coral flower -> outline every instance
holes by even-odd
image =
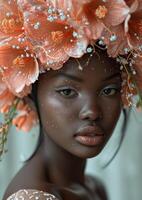
[[[129,12],[129,8],[123,0],[111,0],[103,1],[97,0],[93,0],[83,5],[83,11],[88,19],[88,20],[90,24],[89,29],[87,29],[89,37],[91,36],[92,37],[96,40],[96,39],[100,38],[101,34],[106,27],[116,26],[120,24],[124,21],[127,16]],[[90,29],[92,31],[89,33]]]
[[[24,131],[26,132],[30,131],[31,128],[37,124],[38,120],[37,112],[36,112],[34,108],[32,108],[33,106],[30,107],[31,103],[32,102],[28,102],[28,105],[26,102],[22,101],[20,101],[17,107],[17,109],[19,112],[15,118],[14,118],[12,122],[17,128],[19,131],[19,129]]]
[[[13,119],[12,124],[16,126],[18,130],[24,130],[22,131],[27,132],[31,130],[31,128],[37,124],[37,116],[36,112],[35,112],[31,110],[31,111],[25,114],[18,115]]]
[[[20,42],[11,40],[7,45],[0,46],[0,61],[3,78],[3,80],[6,84],[11,92],[18,95],[18,92],[20,96],[20,94],[24,89],[28,92],[27,86],[29,86],[37,80],[39,73],[39,65],[34,55],[19,46],[22,44]],[[27,47],[25,44],[25,48]]]
[[[127,4],[130,8],[128,15],[123,23],[117,26],[111,27],[110,27],[109,31],[105,30],[102,34],[104,41],[108,48],[108,52],[110,56],[115,57],[119,54],[126,54],[132,50],[132,49],[137,51],[142,52],[142,0],[134,0],[136,1],[130,0],[125,0]]]
[[[103,44],[104,42],[106,46],[107,44],[107,51],[109,55],[110,56],[115,58],[116,57],[120,54],[123,55],[128,54],[130,50],[130,48],[127,42],[127,36],[125,34],[124,28],[124,24],[121,24],[118,26],[111,27],[109,31],[105,30],[103,31],[102,36]]]
[[[4,113],[9,111],[10,106],[12,105],[14,100],[15,100],[15,96],[9,91],[6,85],[3,81],[2,79],[2,75],[0,73],[0,112]]]
[[[9,1],[1,0],[0,3],[0,40],[7,37],[16,36],[22,33],[23,31],[23,19],[22,14],[18,8],[16,1],[17,0]]]
[[[130,0],[126,0],[126,2],[130,7],[130,13],[127,18],[125,22],[125,32],[127,36],[128,43],[130,47],[130,48],[134,48],[135,50],[142,51],[142,0],[136,0],[134,1]]]
[[[25,23],[24,24],[26,34],[30,41],[34,45],[34,50],[41,63],[46,65],[50,68],[54,69],[58,69],[71,57],[75,57],[77,58],[82,56],[85,52],[88,44],[88,40],[86,36],[84,36],[84,31],[83,33],[82,28],[77,26],[73,27],[73,22],[71,25],[68,20],[70,13],[70,11],[67,16],[62,10],[54,8],[52,5],[49,6],[41,4],[40,8],[32,4],[28,6],[29,10],[24,10],[25,4],[22,5],[22,1],[19,0],[18,2],[21,2],[21,9],[23,6],[24,19]]]
[[[31,46],[29,42],[28,43],[25,37],[23,25],[23,17],[22,13],[19,8],[16,0],[12,1],[6,1],[2,0],[1,2],[0,0],[0,63],[2,71],[3,77],[3,79],[11,92],[20,96],[27,93],[28,94],[30,90],[30,84],[34,82],[37,78],[39,74],[38,63],[31,50]]]

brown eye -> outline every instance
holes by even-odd
[[[77,93],[74,89],[68,88],[64,89],[58,89],[57,92],[61,95],[67,98],[71,98],[77,96]]]
[[[116,94],[117,90],[113,88],[107,88],[109,89],[104,89],[103,94],[106,96],[108,96]]]
[[[111,86],[105,88],[101,91],[101,95],[106,96],[112,96],[118,93],[119,91],[120,93],[120,88],[116,86],[111,87],[113,86],[109,87]]]

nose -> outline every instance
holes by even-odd
[[[80,119],[83,120],[87,120],[91,122],[96,122],[100,120],[101,118],[102,120],[102,112],[100,107],[96,101],[95,101],[93,97],[93,100],[86,100],[86,103],[85,101],[84,105],[80,111],[79,116]]]

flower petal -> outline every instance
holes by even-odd
[[[37,61],[35,57],[32,57],[28,55],[30,57],[27,57],[27,53],[22,49],[13,49],[12,47],[8,46],[2,46],[4,47],[0,47],[0,64],[2,69],[3,79],[6,84],[12,93],[13,91],[14,95],[16,93],[20,93],[26,87],[24,86],[29,86],[29,85],[37,80],[39,73],[39,66]]]
[[[88,45],[89,42],[88,39],[82,37],[82,38],[72,43],[66,43],[63,48],[66,53],[69,57],[79,58],[80,57],[85,53],[86,53],[86,49]]]
[[[69,57],[64,50],[62,46],[59,47],[58,45],[57,47],[55,46],[52,51],[51,48],[52,50],[51,46],[46,46],[44,47],[40,46],[42,47],[38,47],[35,49],[37,57],[39,58],[41,63],[45,65],[42,66],[46,69],[52,68],[54,70],[60,69],[63,65],[69,58]]]
[[[104,38],[104,42],[107,46],[107,51],[109,55],[109,56],[113,57],[117,57],[119,53],[120,54],[124,54],[129,53],[126,51],[129,51],[129,47],[127,43],[127,39],[125,35],[123,25],[118,25],[120,26],[113,27],[111,28],[111,32],[105,31],[103,32],[102,37]],[[111,41],[111,37],[114,36],[117,38],[113,41]]]
[[[138,50],[142,48],[142,11],[139,10],[134,13],[132,13],[130,18],[125,23],[125,27],[127,27],[127,33],[128,41],[129,45],[133,47],[134,49]]]
[[[20,101],[17,106],[17,110],[18,112],[17,116],[13,119],[12,123],[20,130],[22,130],[26,132],[30,131],[31,128],[37,124],[39,120],[38,121],[38,116],[32,101],[28,98],[26,99],[25,97],[25,99]]]
[[[125,19],[129,13],[130,11],[130,9],[126,4],[124,0],[108,0],[106,4],[106,5],[108,9],[108,14],[105,19],[105,24],[109,26],[109,25],[114,26],[116,26],[122,23]]]
[[[56,5],[55,11],[51,8],[53,7],[46,6],[46,12],[40,12],[40,10],[32,8],[29,12],[26,9],[24,16],[25,22],[24,24],[27,37],[31,39],[30,40],[33,46],[34,46],[34,50],[37,56],[41,63],[42,64],[49,68],[56,69],[57,69],[61,68],[64,63],[69,59],[69,56],[78,57],[82,56],[86,49],[87,45],[87,41],[86,37],[83,36],[84,32],[82,28],[80,26],[80,30],[76,29],[77,23],[69,22],[67,17],[64,12],[60,9],[59,8],[63,7],[64,10],[67,7],[68,3],[64,1],[62,2],[65,4],[61,5],[59,1],[52,1],[55,7]],[[77,49],[77,46],[81,45],[81,40],[82,42],[82,47],[81,47]],[[42,10],[42,5],[41,8]]]
[[[4,107],[5,107],[9,108],[12,104],[15,98],[15,97],[8,89],[6,85],[3,81],[2,78],[3,78],[1,74],[0,75],[0,110],[2,111]]]
[[[102,35],[104,28],[104,24],[100,21],[96,20],[95,22],[95,20],[91,23],[90,24],[86,29],[86,30],[89,29],[91,31],[90,36],[88,34],[88,38],[96,40],[100,38]]]
[[[1,39],[7,37],[12,36],[16,36],[22,33],[23,31],[23,19],[22,14],[19,9],[17,5],[16,1],[9,1],[1,0],[0,3],[0,37]]]

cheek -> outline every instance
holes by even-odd
[[[41,112],[42,124],[47,132],[57,132],[55,131],[61,132],[65,132],[70,130],[68,129],[72,129],[75,127],[75,123],[77,114],[76,108],[76,104],[68,102],[68,100],[60,101],[57,97],[56,95],[51,97],[49,94],[48,97],[44,102],[42,107],[41,108]],[[72,107],[71,108],[71,109],[68,108]]]
[[[118,119],[119,119],[122,107],[121,101],[118,97],[118,99],[116,99],[113,101],[111,101],[111,104],[105,104],[103,105],[107,105],[103,107],[104,116],[103,120],[104,118],[104,122],[103,124],[104,128],[108,134],[111,134],[117,123]]]

